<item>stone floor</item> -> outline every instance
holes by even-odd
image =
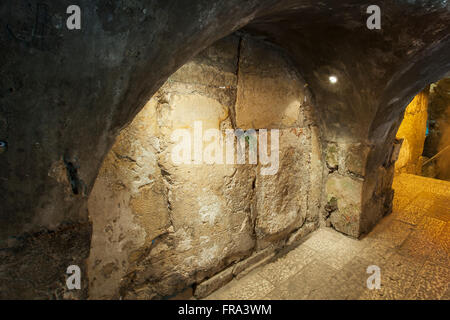
[[[436,180],[410,175],[401,175],[395,179],[393,186],[396,192],[393,213],[384,218],[371,233],[360,240],[352,239],[328,228],[319,229],[295,249],[274,261],[253,271],[240,279],[236,279],[212,294],[207,299],[354,299],[450,299],[450,182]],[[368,290],[366,283],[368,276],[366,270],[369,265],[378,265],[381,271],[381,289]]]

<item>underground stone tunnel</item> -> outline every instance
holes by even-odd
[[[439,156],[442,180],[433,179],[422,165],[447,146],[426,141],[428,123],[438,121],[444,128],[447,82],[450,65],[450,13],[447,1],[266,1],[140,1],[120,2],[98,0],[81,2],[81,29],[68,30],[65,25],[66,1],[5,1],[0,6],[3,28],[0,34],[1,49],[0,140],[0,299],[252,299],[341,299],[449,299],[449,183],[445,181],[447,158]],[[377,264],[386,275],[379,291],[366,288],[366,267]],[[377,5],[381,11],[381,28],[367,28],[368,6]],[[81,269],[81,289],[69,289],[67,267],[74,265]],[[205,160],[210,150],[214,161],[194,162],[201,141],[200,157]],[[232,152],[228,154],[226,132],[233,132]],[[188,138],[180,145],[173,132],[185,132]],[[172,156],[179,151],[188,161],[175,163]],[[443,142],[448,131],[441,129],[439,138]],[[264,175],[268,167],[276,168]]]

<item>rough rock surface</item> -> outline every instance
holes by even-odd
[[[395,165],[396,174],[405,173],[421,175],[422,169],[422,164],[421,157],[423,152],[426,135],[426,131],[428,114],[428,104],[429,86],[426,89],[416,96],[406,109],[404,117],[395,138],[403,140],[398,159]]]

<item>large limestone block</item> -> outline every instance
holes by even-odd
[[[337,170],[342,174],[355,174],[363,177],[365,174],[367,158],[371,147],[363,143],[359,143],[327,142],[325,150],[325,159],[328,169]]]
[[[329,176],[326,184],[327,200],[336,210],[331,213],[330,222],[337,230],[349,235],[356,237],[359,237],[359,222],[361,211],[361,207],[363,183],[363,179],[353,178],[335,173]]]
[[[294,128],[280,130],[279,139],[279,169],[277,173],[273,175],[258,175],[256,182],[256,206],[257,216],[255,230],[259,243],[259,247],[266,247],[270,241],[275,241],[284,237],[292,231],[300,227],[305,220],[307,212],[307,199],[308,191],[311,185],[309,172],[310,164],[310,146],[305,133],[305,130],[301,128]]]
[[[192,130],[196,121],[201,122],[203,129],[215,128],[219,130],[220,123],[228,117],[228,107],[223,105],[217,100],[197,93],[185,94],[181,94],[177,92],[167,92],[168,102],[168,106],[162,111],[162,115],[159,123],[170,130],[166,133],[170,133],[177,129],[187,129]]]
[[[237,81],[236,73],[238,61],[238,55],[239,37],[233,35],[219,40],[214,45],[207,48],[190,61],[181,67],[176,73],[171,76],[169,81],[173,81],[206,86],[211,87],[236,87]]]
[[[305,99],[305,84],[296,73],[287,58],[276,49],[254,40],[244,38],[242,45],[238,77],[239,81],[238,86],[236,106],[236,122],[238,127],[246,129],[251,128],[257,129],[262,128],[273,128],[294,127],[299,125],[300,111],[301,106]]]
[[[351,144],[347,145],[346,149],[345,166],[345,170],[349,172],[363,177],[366,173],[366,165],[368,156],[370,151],[370,147],[361,143]]]
[[[155,104],[152,100],[134,120],[131,125],[122,131],[112,149],[105,159],[89,199],[88,206],[90,217],[93,222],[93,232],[90,255],[88,260],[89,288],[89,294],[91,298],[107,299],[119,297],[120,280],[127,273],[130,266],[153,239],[165,233],[170,226],[167,204],[167,198],[157,162],[158,143],[155,116]]]
[[[174,149],[181,141],[172,141],[171,136],[175,130],[186,129],[192,140],[191,160],[194,160],[194,133],[195,123],[201,123],[201,134],[210,129],[220,129],[229,125],[229,103],[234,100],[232,91],[227,91],[220,88],[206,87],[197,83],[172,83],[168,82],[159,92],[157,120],[159,132],[160,151],[157,162],[162,174],[162,179],[167,189],[167,204],[172,230],[155,239],[147,255],[139,259],[136,268],[135,278],[126,280],[127,296],[144,298],[155,294],[159,296],[168,296],[193,284],[213,275],[232,263],[249,255],[255,244],[253,233],[254,218],[251,209],[253,193],[252,186],[255,177],[256,167],[248,165],[219,164],[193,163],[175,163],[172,157]],[[186,73],[195,72],[184,67],[175,77],[187,77]],[[209,143],[204,141],[202,152]],[[144,288],[152,287],[151,292]]]

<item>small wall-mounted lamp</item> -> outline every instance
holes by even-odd
[[[337,83],[338,79],[336,76],[332,75],[330,76],[329,77],[329,81],[332,85],[333,84]]]

